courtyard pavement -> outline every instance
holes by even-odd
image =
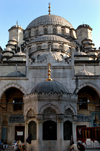
[[[87,149],[84,151],[100,151],[100,149]],[[10,148],[4,150],[0,148],[0,151],[14,151],[14,149],[10,149]],[[46,151],[46,150],[45,149],[45,151]]]

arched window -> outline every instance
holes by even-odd
[[[37,58],[38,61],[40,59],[40,55],[38,53]]]
[[[53,28],[53,34],[56,34],[56,28]]]
[[[35,36],[38,36],[38,30],[39,29],[35,30]]]
[[[71,140],[72,132],[72,123],[69,121],[65,121],[63,125],[63,130],[64,140]]]
[[[64,33],[64,28],[62,28],[62,35],[64,35],[65,31]]]
[[[43,124],[43,140],[57,140],[57,123],[53,121],[49,120],[50,121],[45,121]]]
[[[23,100],[22,98],[14,98],[13,101],[13,109],[14,111],[21,110],[22,110],[22,106]]]
[[[40,50],[41,48],[41,46],[37,46],[37,50]]]
[[[62,52],[62,45],[60,45],[59,48]]]
[[[31,134],[32,140],[36,140],[36,123],[34,121],[30,121],[32,122],[29,122],[28,127],[28,134]]]
[[[47,28],[44,28],[44,34],[47,34]]]

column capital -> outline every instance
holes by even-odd
[[[64,119],[64,114],[57,114],[57,119],[59,123],[62,123]]]
[[[40,124],[42,122],[43,118],[42,114],[37,114],[36,117],[37,120]]]
[[[77,116],[78,115],[73,115],[73,119],[76,124]]]
[[[27,122],[28,118],[29,117],[25,116],[24,117],[25,122]]]

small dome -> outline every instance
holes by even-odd
[[[77,28],[77,29],[82,28],[89,28],[91,30],[93,29],[87,24],[81,24],[83,25],[79,25]]]
[[[12,72],[5,76],[10,77],[25,77],[25,75],[19,71],[16,71]]]
[[[53,15],[49,14],[51,15],[44,15],[39,17],[35,19],[28,25],[26,29],[30,29],[30,28],[39,26],[40,25],[57,25],[66,26],[72,28],[74,27],[65,19],[59,16]]]
[[[42,82],[37,85],[32,89],[31,93],[69,93],[66,87],[60,83],[56,81],[44,81]]]
[[[18,29],[19,28],[23,30],[23,28],[19,25],[15,25],[11,27],[8,31],[12,29],[17,28]]]
[[[33,42],[34,44],[34,42],[47,41],[53,41],[66,42],[68,43],[68,39],[67,41],[66,39],[56,35],[42,35],[44,36],[40,36],[31,41],[31,44]]]

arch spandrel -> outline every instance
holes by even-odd
[[[16,83],[10,83],[5,85],[4,85],[2,89],[1,87],[0,94],[0,98],[1,98],[4,92],[8,89],[13,87],[18,89],[19,90],[24,94],[26,94],[26,90],[24,89],[25,88],[20,85]]]

